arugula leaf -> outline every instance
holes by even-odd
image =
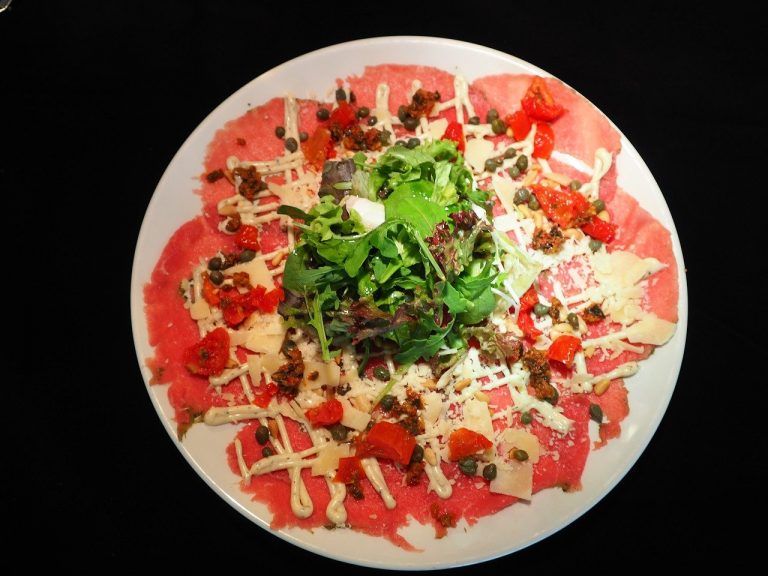
[[[448,215],[443,207],[427,199],[413,186],[402,185],[390,195],[384,203],[387,220],[396,219],[401,219],[412,225],[423,238],[432,234],[437,223],[447,219]]]

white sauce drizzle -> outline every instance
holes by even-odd
[[[396,505],[396,501],[389,490],[376,458],[371,457],[361,459],[361,463],[366,476],[373,486],[376,491],[381,497],[387,509],[394,509]]]

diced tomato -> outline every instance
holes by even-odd
[[[525,337],[534,341],[543,333],[534,326],[534,322],[530,314],[534,306],[539,302],[538,295],[532,285],[521,298],[520,303],[521,303],[517,322],[518,327],[522,330]]]
[[[534,136],[533,156],[537,158],[549,159],[554,148],[555,138],[554,133],[550,125],[540,122],[536,123],[536,132]]]
[[[222,373],[228,362],[230,341],[229,334],[225,328],[219,327],[208,334],[200,341],[184,351],[184,364],[191,373],[202,376],[216,376]]]
[[[532,190],[542,209],[548,218],[563,229],[581,225],[584,221],[589,219],[591,206],[588,200],[580,193],[565,187],[554,188],[541,185],[533,185]]]
[[[531,119],[550,122],[558,118],[564,112],[564,108],[556,103],[550,93],[543,78],[539,77],[534,77],[532,82],[521,102],[524,110]]]
[[[235,237],[235,244],[242,249],[247,249],[257,251],[260,247],[258,238],[259,236],[258,228],[251,225],[241,225]]]
[[[569,368],[573,363],[575,355],[581,348],[581,340],[575,336],[569,335],[561,335],[552,343],[547,353],[549,360],[560,362]]]
[[[458,151],[463,152],[465,151],[465,141],[462,124],[455,121],[449,123],[441,139],[456,141]]]
[[[254,398],[253,403],[265,409],[269,404],[271,400],[278,392],[278,386],[271,382],[261,386],[253,392],[254,394]]]
[[[313,408],[308,409],[305,414],[310,423],[315,427],[328,426],[338,423],[343,418],[343,405],[337,399],[333,398]]]
[[[203,275],[203,279],[202,294],[205,301],[210,305],[214,306],[218,306],[220,302],[219,291],[210,279],[207,273]]]
[[[449,452],[451,460],[456,461],[483,451],[489,448],[493,445],[491,441],[481,434],[472,430],[463,427],[455,430],[451,434],[448,441]]]
[[[329,120],[330,124],[338,124],[343,129],[347,128],[356,122],[357,120],[356,112],[352,105],[345,101],[339,101],[337,108],[332,111]]]
[[[617,225],[611,222],[607,222],[596,216],[593,216],[591,220],[585,224],[581,226],[582,231],[591,237],[605,243],[609,243],[614,240],[618,228]]]
[[[507,115],[504,119],[507,126],[512,130],[514,139],[518,141],[523,140],[529,133],[533,124],[525,111],[521,109],[511,114]]]
[[[382,421],[375,424],[367,434],[363,441],[357,447],[357,457],[379,457],[391,459],[404,465],[408,465],[416,443],[416,439],[401,426],[392,422]]]
[[[319,170],[321,170],[326,160],[335,156],[334,144],[332,139],[330,130],[323,126],[319,126],[302,146],[304,155],[308,162],[309,162]]]
[[[353,456],[351,457],[344,457],[340,458],[336,475],[333,481],[345,484],[355,483],[360,479],[364,477],[364,473],[359,456]]]

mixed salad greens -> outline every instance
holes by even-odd
[[[449,363],[450,357],[467,347],[468,339],[498,306],[494,290],[524,292],[539,270],[525,261],[526,256],[504,237],[493,232],[490,193],[474,187],[472,175],[454,141],[438,140],[410,148],[396,144],[374,161],[359,152],[351,159],[325,162],[318,204],[306,213],[294,207],[283,206],[277,211],[304,222],[293,224],[302,231],[298,243],[286,262],[283,284],[287,297],[279,310],[289,322],[315,331],[325,362],[339,354],[340,348],[352,344],[364,352],[364,363],[372,350],[391,352],[398,365],[407,366],[420,359]],[[530,282],[516,289],[509,284],[501,256],[508,260],[512,255],[518,267],[529,267]]]

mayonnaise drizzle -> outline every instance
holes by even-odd
[[[396,501],[388,488],[380,467],[376,458],[370,457],[361,459],[361,463],[366,476],[382,499],[387,509],[394,509],[396,505]]]
[[[297,517],[302,518],[308,518],[313,512],[314,508],[311,498],[301,477],[300,471],[297,467],[289,468],[289,474],[291,481],[291,504],[292,510]],[[274,416],[280,432],[280,436],[284,443],[284,450],[287,452],[292,452],[292,448],[282,415],[278,413]],[[282,452],[277,444],[273,441],[278,452]],[[311,449],[317,451],[317,446]]]
[[[438,443],[433,440],[429,442],[431,448],[436,455],[438,461],[434,465],[427,463],[424,470],[429,480],[428,490],[434,491],[440,498],[446,499],[451,498],[453,486],[445,475],[441,467],[441,460]]]
[[[263,417],[272,417],[277,414],[274,411],[250,404],[246,405],[242,405],[222,407],[212,407],[207,410],[204,416],[203,421],[208,425],[215,426]]]

